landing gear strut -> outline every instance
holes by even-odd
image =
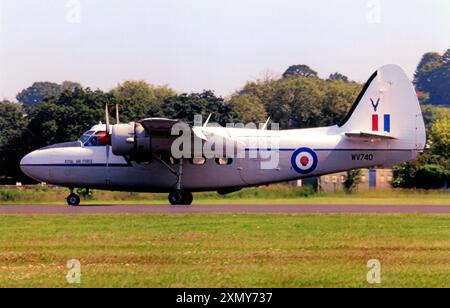
[[[71,192],[70,194],[66,199],[69,206],[76,206],[80,205],[80,197],[76,194],[74,193],[74,189],[71,188]]]
[[[155,159],[165,166],[169,171],[177,177],[176,187],[169,195],[168,199],[171,205],[191,205],[193,201],[193,196],[191,192],[183,190],[182,187],[183,165],[183,159],[180,159],[178,165],[178,170],[175,170],[170,166],[162,159],[156,155],[153,155]]]

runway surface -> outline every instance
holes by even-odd
[[[145,213],[297,213],[314,214],[318,213],[325,214],[349,213],[362,214],[412,214],[416,213],[423,214],[450,214],[450,206],[412,205],[207,205],[185,206],[147,205],[105,205],[70,207],[68,206],[24,205],[4,205],[0,207],[0,215],[15,214],[29,215],[48,214],[122,214]]]

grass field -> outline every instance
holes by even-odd
[[[72,287],[66,283],[66,262],[70,259],[77,259],[81,261],[82,280],[81,287],[337,287],[371,287],[366,281],[368,259],[379,259],[382,265],[382,287],[450,287],[450,215],[335,215],[241,214],[154,214],[148,215],[0,216],[0,287]]]
[[[220,196],[216,193],[201,193],[195,194],[195,204],[389,204],[396,205],[400,204],[411,205],[417,204],[424,205],[450,205],[450,192],[442,191],[398,190],[390,190],[358,192],[350,195],[345,193],[316,193],[309,188],[295,188],[284,185],[275,185],[275,186],[246,189],[226,196]],[[68,190],[60,188],[38,187],[32,189],[0,189],[0,204],[48,204],[61,205],[65,204],[65,198],[68,194]],[[95,191],[93,195],[82,200],[82,204],[123,204],[128,205],[151,204],[168,204],[167,194],[146,194],[111,192]]]

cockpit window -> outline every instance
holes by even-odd
[[[80,141],[84,144],[82,145],[85,145],[87,141],[88,142],[91,137],[95,132],[96,131],[89,131],[85,133],[80,137]]]
[[[111,144],[111,139],[106,133],[105,131],[101,132],[87,131],[80,139],[80,141],[87,147],[95,147],[106,146]]]

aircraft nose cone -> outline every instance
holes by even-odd
[[[21,161],[20,163],[20,167],[23,173],[32,178],[35,178],[32,171],[33,169],[33,164],[35,159],[36,153],[37,152],[32,152],[24,157]]]
[[[31,153],[22,158],[21,162],[20,163],[20,167],[25,166],[31,163],[32,158],[32,154],[34,153]]]

